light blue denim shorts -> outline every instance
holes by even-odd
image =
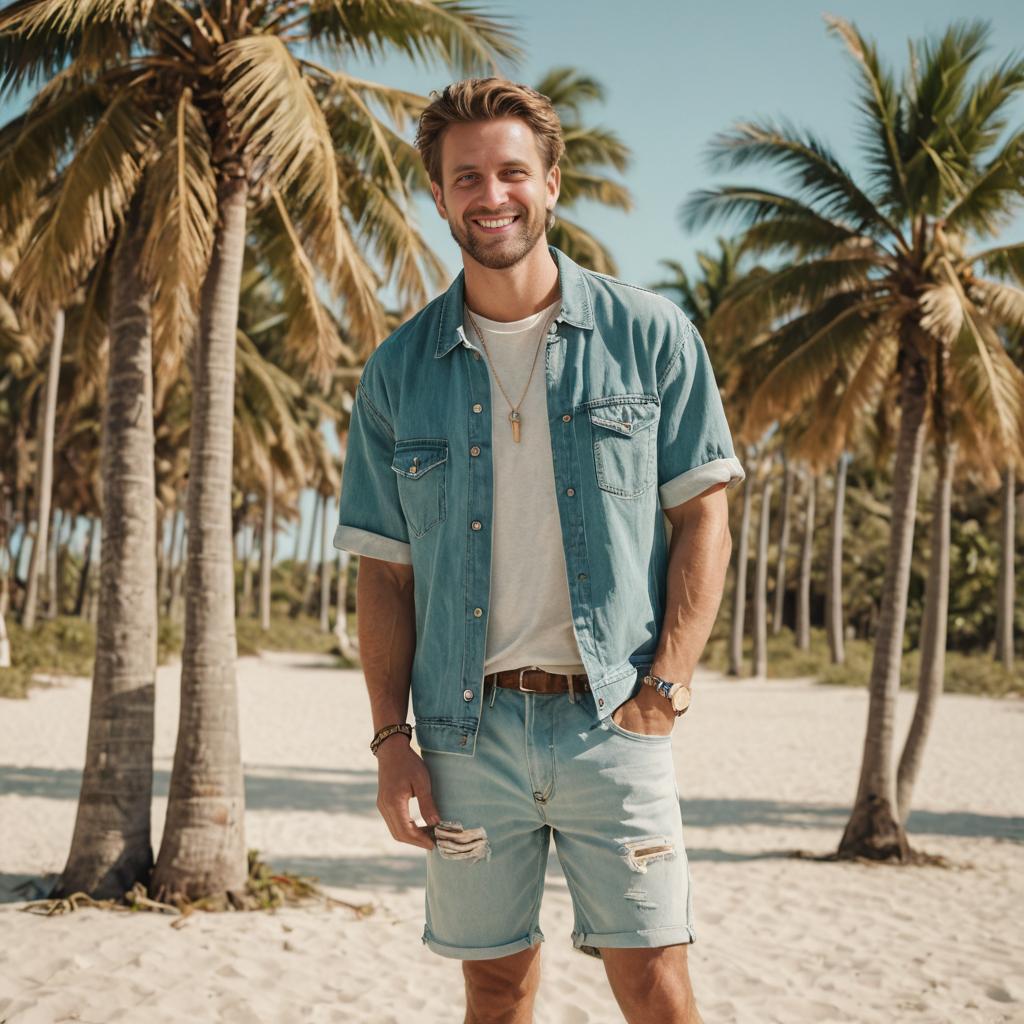
[[[487,685],[474,757],[422,750],[431,779],[433,796],[442,822],[435,830],[435,847],[428,852],[423,943],[441,956],[469,960],[509,956],[544,940],[539,918],[551,833],[574,907],[573,947],[598,957],[600,948],[654,947],[695,942],[690,871],[685,849],[670,738],[630,733],[610,720],[598,721],[585,694],[573,702],[567,694],[539,694]]]

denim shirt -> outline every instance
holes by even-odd
[[[556,495],[575,637],[592,691],[582,696],[601,720],[638,690],[656,652],[665,609],[669,522],[662,510],[680,505],[722,481],[732,486],[744,480],[703,339],[677,306],[661,295],[582,268],[555,247],[549,247],[558,269],[562,308],[548,330],[543,360]],[[463,330],[464,271],[448,289],[390,335],[366,361],[352,409],[334,544],[339,549],[413,566],[416,639],[410,682],[415,726],[420,749],[473,756],[481,714],[492,553],[491,385],[487,363]]]

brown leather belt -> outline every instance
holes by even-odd
[[[571,674],[552,673],[534,666],[522,668],[504,670],[486,675],[484,679],[485,686],[492,685],[519,690],[547,694],[589,692],[590,688],[587,673]]]

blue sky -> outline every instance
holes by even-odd
[[[588,120],[615,130],[634,153],[623,180],[633,194],[636,209],[629,213],[582,206],[572,214],[612,250],[623,278],[645,285],[658,279],[660,258],[675,258],[692,268],[697,249],[710,247],[725,227],[712,227],[688,236],[678,224],[678,207],[691,192],[726,180],[767,182],[747,172],[714,178],[703,159],[710,138],[740,119],[783,118],[814,131],[856,175],[863,168],[858,159],[855,67],[839,38],[825,30],[824,13],[845,17],[876,42],[885,61],[902,69],[907,57],[907,39],[939,32],[966,13],[966,5],[948,0],[861,0],[825,6],[803,0],[790,0],[784,5],[759,2],[691,2],[687,0],[589,0],[585,3],[524,0],[517,4],[488,4],[489,11],[513,18],[527,54],[521,65],[504,69],[509,76],[533,84],[552,67],[569,65],[597,78],[606,87],[606,101],[586,110]],[[1024,45],[1024,9],[1018,0],[977,0],[969,12],[992,23],[992,46],[981,66],[991,66]],[[355,63],[351,72],[423,93],[447,84],[451,74],[391,60],[377,64]],[[424,233],[453,273],[460,267],[458,249],[426,197],[415,207]],[[310,494],[302,500],[301,552],[312,522]],[[278,543],[279,554],[290,557],[295,545],[294,527]],[[1018,218],[1007,232],[1007,240],[1024,238],[1024,218]],[[1015,121],[1024,121],[1024,104],[1017,102]],[[9,106],[0,110],[3,120],[12,113]]]

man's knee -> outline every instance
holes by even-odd
[[[532,1019],[532,1006],[539,983],[540,969],[540,942],[533,946],[512,955],[492,959],[463,961],[467,1006],[466,1024],[528,1024]]]

